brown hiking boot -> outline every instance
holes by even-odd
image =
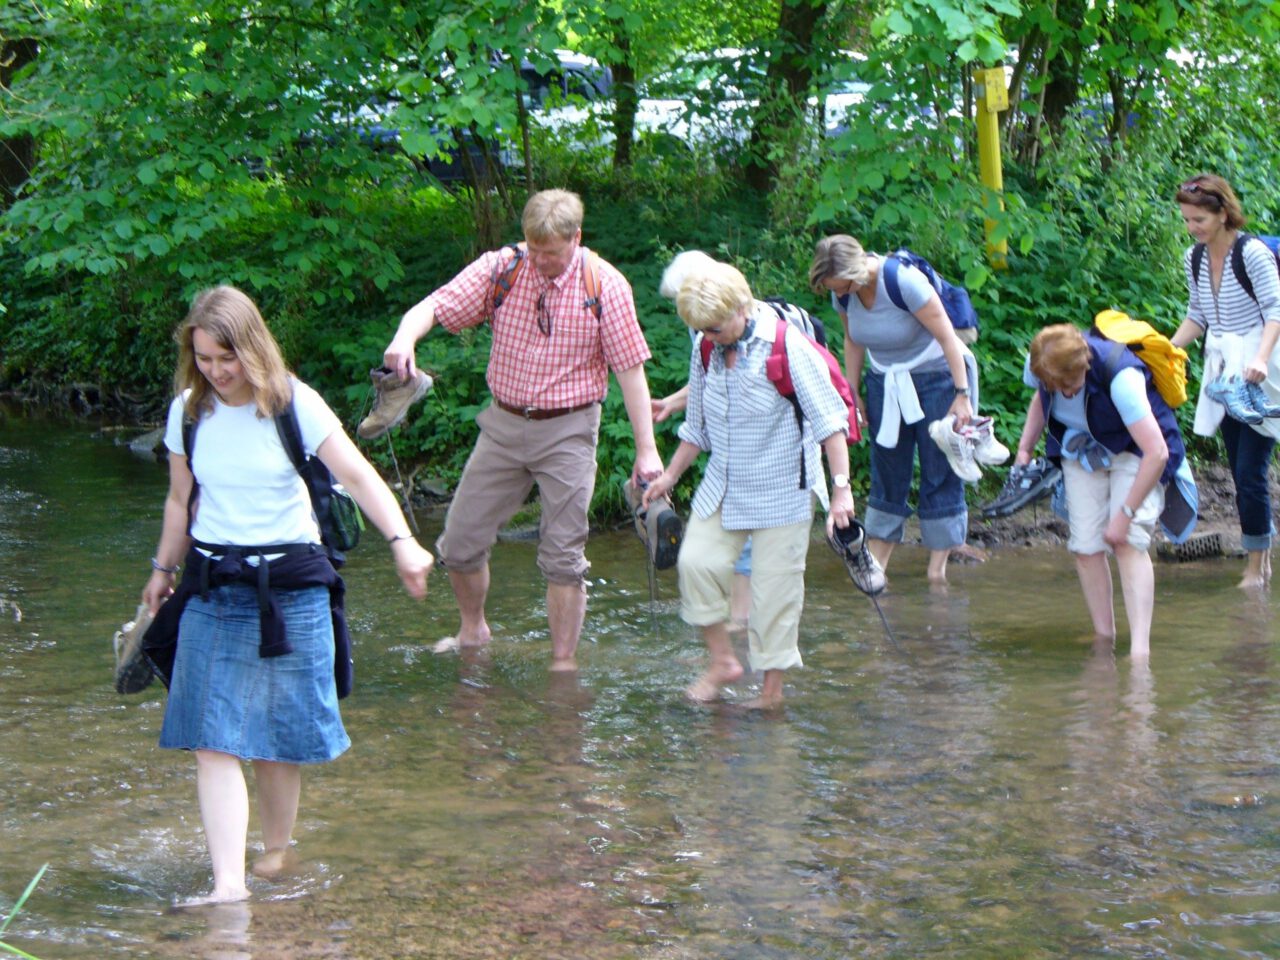
[[[433,379],[426,372],[418,371],[409,380],[401,380],[392,370],[382,367],[371,370],[371,378],[377,395],[370,414],[358,425],[357,432],[362,439],[377,439],[403,420],[410,406],[421,398],[432,388]]]
[[[115,686],[118,693],[129,694],[140,692],[152,682],[154,671],[142,651],[142,640],[153,619],[146,604],[139,604],[133,621],[126,622],[113,636],[113,645],[116,659]]]
[[[644,486],[635,486],[628,479],[624,484],[624,494],[632,513],[637,533],[644,544],[656,569],[668,569],[676,564],[683,533],[683,523],[674,508],[669,496],[664,496],[650,504],[647,510],[642,507],[641,502],[644,490]]]

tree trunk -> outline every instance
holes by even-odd
[[[7,208],[16,200],[19,189],[29,178],[35,162],[36,151],[34,139],[30,135],[24,134],[16,137],[0,138],[0,208]],[[38,43],[33,39],[0,40],[0,89],[8,89],[13,77],[18,70],[35,59],[38,53]]]
[[[812,58],[817,27],[827,12],[827,0],[783,0],[774,47],[776,55],[769,61],[764,92],[754,114],[746,167],[746,179],[749,186],[761,191],[768,190],[777,177],[780,166],[777,145],[787,141],[789,132],[804,121],[805,100],[813,78]]]

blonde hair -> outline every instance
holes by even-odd
[[[292,386],[279,347],[253,301],[237,288],[226,285],[208,289],[198,294],[175,336],[180,348],[174,384],[178,395],[189,388],[191,392],[186,404],[187,415],[194,419],[213,408],[214,388],[197,367],[193,342],[194,330],[201,329],[222,348],[234,352],[252,389],[258,417],[274,416],[284,410],[292,399]]]
[[[1091,365],[1091,353],[1084,336],[1078,328],[1069,324],[1057,324],[1046,327],[1037,333],[1030,346],[1030,366],[1032,372],[1049,391],[1060,390],[1079,381]]]
[[[841,234],[824,237],[816,245],[809,273],[809,279],[812,290],[819,294],[827,293],[822,281],[829,279],[852,281],[855,286],[861,287],[869,281],[870,272],[866,254],[860,242],[851,236]]]
[[[522,213],[522,227],[525,237],[536,242],[552,239],[572,239],[581,228],[584,212],[582,201],[576,193],[560,189],[552,189],[536,193],[529,198]]]
[[[745,277],[731,265],[716,261],[711,261],[695,273],[685,278],[676,297],[677,312],[688,327],[699,331],[725,324],[754,302],[754,298]]]
[[[675,300],[686,279],[696,271],[702,271],[715,262],[711,257],[701,251],[691,250],[676,255],[663,273],[659,287],[660,295],[671,300]]]

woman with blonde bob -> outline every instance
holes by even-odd
[[[710,453],[680,550],[678,564],[683,620],[700,628],[710,656],[709,668],[686,692],[694,701],[710,701],[744,674],[728,635],[735,562],[749,536],[754,544],[748,636],[750,667],[764,673],[761,694],[749,706],[771,710],[783,702],[783,671],[803,664],[798,649],[798,630],[804,595],[804,575],[815,498],[828,510],[827,528],[848,526],[854,509],[848,476],[848,409],[831,383],[825,362],[800,330],[779,327],[778,315],[766,304],[755,299],[742,273],[728,264],[713,261],[688,274],[675,297],[679,316],[697,334],[691,355],[686,416],[679,430],[681,443],[665,470],[645,490],[644,505],[668,493],[701,452]],[[766,375],[766,362],[783,328],[790,371],[803,417],[799,424],[792,407]],[[829,498],[818,450],[821,443],[832,473],[833,492]],[[704,367],[702,342],[711,344]]]
[[[843,326],[845,374],[855,394],[866,384],[866,409],[874,441],[871,450],[871,485],[865,518],[869,550],[886,572],[895,546],[903,541],[917,454],[921,472],[916,506],[923,543],[930,552],[926,576],[933,582],[945,582],[949,554],[967,543],[967,511],[963,483],[945,450],[953,449],[958,457],[969,452],[958,436],[974,418],[977,407],[977,371],[971,355],[958,338],[936,291],[920,269],[897,262],[898,290],[906,310],[894,303],[885,282],[887,256],[868,253],[854,237],[834,234],[817,242],[810,270],[810,284],[815,293],[829,294]],[[974,426],[985,431],[980,440],[992,458],[983,462],[1000,462],[1009,454],[992,436],[989,419]],[[968,455],[967,469],[974,470],[973,454]]]
[[[1115,552],[1129,627],[1131,657],[1148,658],[1154,601],[1154,571],[1148,548],[1164,507],[1164,484],[1171,482],[1186,454],[1174,414],[1156,388],[1146,365],[1124,346],[1064,323],[1043,328],[1032,341],[1024,380],[1037,391],[1030,404],[1014,463],[1028,465],[1041,435],[1047,429],[1046,454],[1060,463],[1063,471],[1069,527],[1068,549],[1075,555],[1078,576],[1097,637],[1116,637],[1109,552]]]
[[[334,643],[348,647],[342,604],[343,583],[322,543],[307,487],[282,444],[274,418],[293,404],[304,450],[327,466],[389,543],[401,580],[412,597],[423,598],[434,558],[415,541],[393,495],[345,434],[337,418],[315,391],[288,375],[277,344],[252,300],[237,288],[222,286],[199,293],[177,334],[180,352],[166,432],[170,474],[161,535],[142,599],[156,618],[147,638],[176,637],[177,645],[159,746],[195,752],[199,803],[213,870],[212,893],[187,903],[224,902],[247,898],[245,862],[249,801],[242,761],[253,762],[265,853],[254,865],[255,874],[271,875],[284,867],[299,804],[302,764],[331,761],[351,745],[339,716]],[[196,424],[184,437],[184,418]]]

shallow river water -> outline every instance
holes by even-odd
[[[381,543],[362,544],[345,570],[357,661],[356,691],[343,705],[353,750],[305,776],[295,872],[279,882],[255,881],[250,903],[177,912],[169,904],[207,889],[209,877],[189,755],[157,749],[163,688],[124,698],[112,691],[110,635],[133,612],[156,540],[166,474],[83,424],[26,417],[11,409],[0,414],[0,918],[44,862],[49,871],[2,939],[39,957],[348,958],[831,958],[1280,957],[1280,682],[1271,599],[1245,601],[1236,589],[1238,561],[1157,566],[1157,611],[1149,670],[1092,644],[1071,561],[1063,549],[1006,549],[984,566],[956,566],[943,593],[924,586],[922,550],[900,550],[884,606],[897,646],[829,551],[814,539],[801,641],[807,667],[789,675],[786,710],[776,716],[686,705],[680,692],[701,666],[701,643],[678,618],[674,575],[661,573],[652,610],[641,546],[628,531],[593,537],[591,597],[578,679],[549,676],[543,597],[531,543],[502,543],[494,554],[490,617],[496,637],[489,655],[465,661],[429,649],[457,625],[445,576],[437,575],[425,605],[405,598]]]

